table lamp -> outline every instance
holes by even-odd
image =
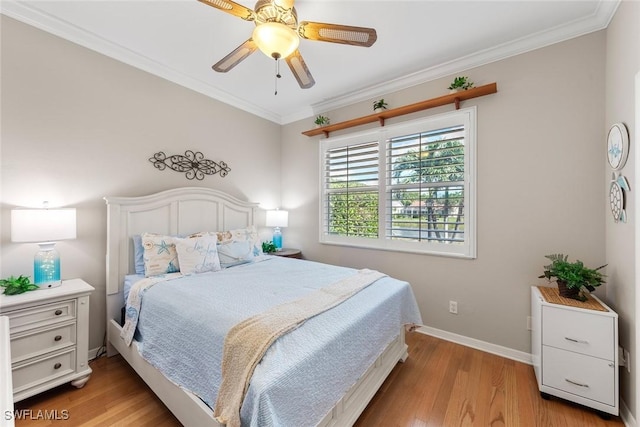
[[[280,210],[270,210],[266,212],[266,226],[270,227],[274,227],[273,238],[273,242],[276,247],[276,251],[281,251],[283,246],[282,245],[282,235],[279,227],[288,227],[288,211]]]
[[[70,208],[66,209],[13,209],[11,213],[11,242],[36,242],[40,247],[34,258],[34,283],[42,288],[49,288],[61,286],[60,267],[60,260],[59,255],[55,248],[56,241],[76,238],[76,209]]]

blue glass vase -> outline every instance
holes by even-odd
[[[58,252],[54,248],[55,243],[47,243],[45,244],[40,244],[40,249],[36,254],[34,260],[34,283],[41,287],[52,287],[61,285],[60,267],[60,260]]]
[[[273,239],[272,239],[277,251],[283,250],[282,249],[282,235],[279,227],[275,227],[273,235]]]

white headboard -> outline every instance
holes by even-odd
[[[186,234],[201,231],[221,231],[244,227],[254,224],[255,210],[259,204],[246,202],[214,189],[198,187],[183,187],[139,197],[105,197],[107,208],[106,291],[108,305],[115,305],[108,308],[108,315],[115,315],[125,301],[109,302],[109,296],[121,293],[124,276],[135,272],[133,254],[133,235],[150,232],[173,235],[178,234]]]

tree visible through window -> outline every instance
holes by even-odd
[[[387,143],[390,182],[388,188],[391,200],[391,209],[388,217],[387,236],[395,239],[436,241],[443,243],[464,243],[464,126],[455,127],[392,138]],[[396,204],[394,209],[394,201],[399,201],[401,205]]]
[[[327,152],[326,164],[327,170],[327,211],[328,227],[327,232],[334,235],[368,237],[378,237],[378,142],[371,142],[336,148]]]
[[[459,255],[469,257],[475,257],[475,195],[473,177],[475,177],[475,109],[471,108],[447,114],[384,128],[371,132],[324,140],[321,146],[323,166],[321,242],[406,251]]]

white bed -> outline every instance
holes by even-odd
[[[107,348],[109,356],[120,353],[180,421],[184,426],[219,426],[210,409],[201,399],[171,382],[141,356],[135,345],[127,346],[120,336],[121,328],[118,321],[124,303],[123,290],[124,276],[134,272],[133,247],[132,236],[146,232],[152,232],[170,235],[185,234],[206,230],[227,230],[245,227],[254,223],[257,204],[245,202],[215,190],[197,187],[193,188],[180,188],[140,197],[105,197],[108,209],[107,230]],[[354,423],[398,361],[404,361],[407,356],[407,347],[404,341],[404,328],[399,328],[398,334],[354,386],[343,395],[334,397],[337,403],[318,425],[325,426],[348,426]]]

